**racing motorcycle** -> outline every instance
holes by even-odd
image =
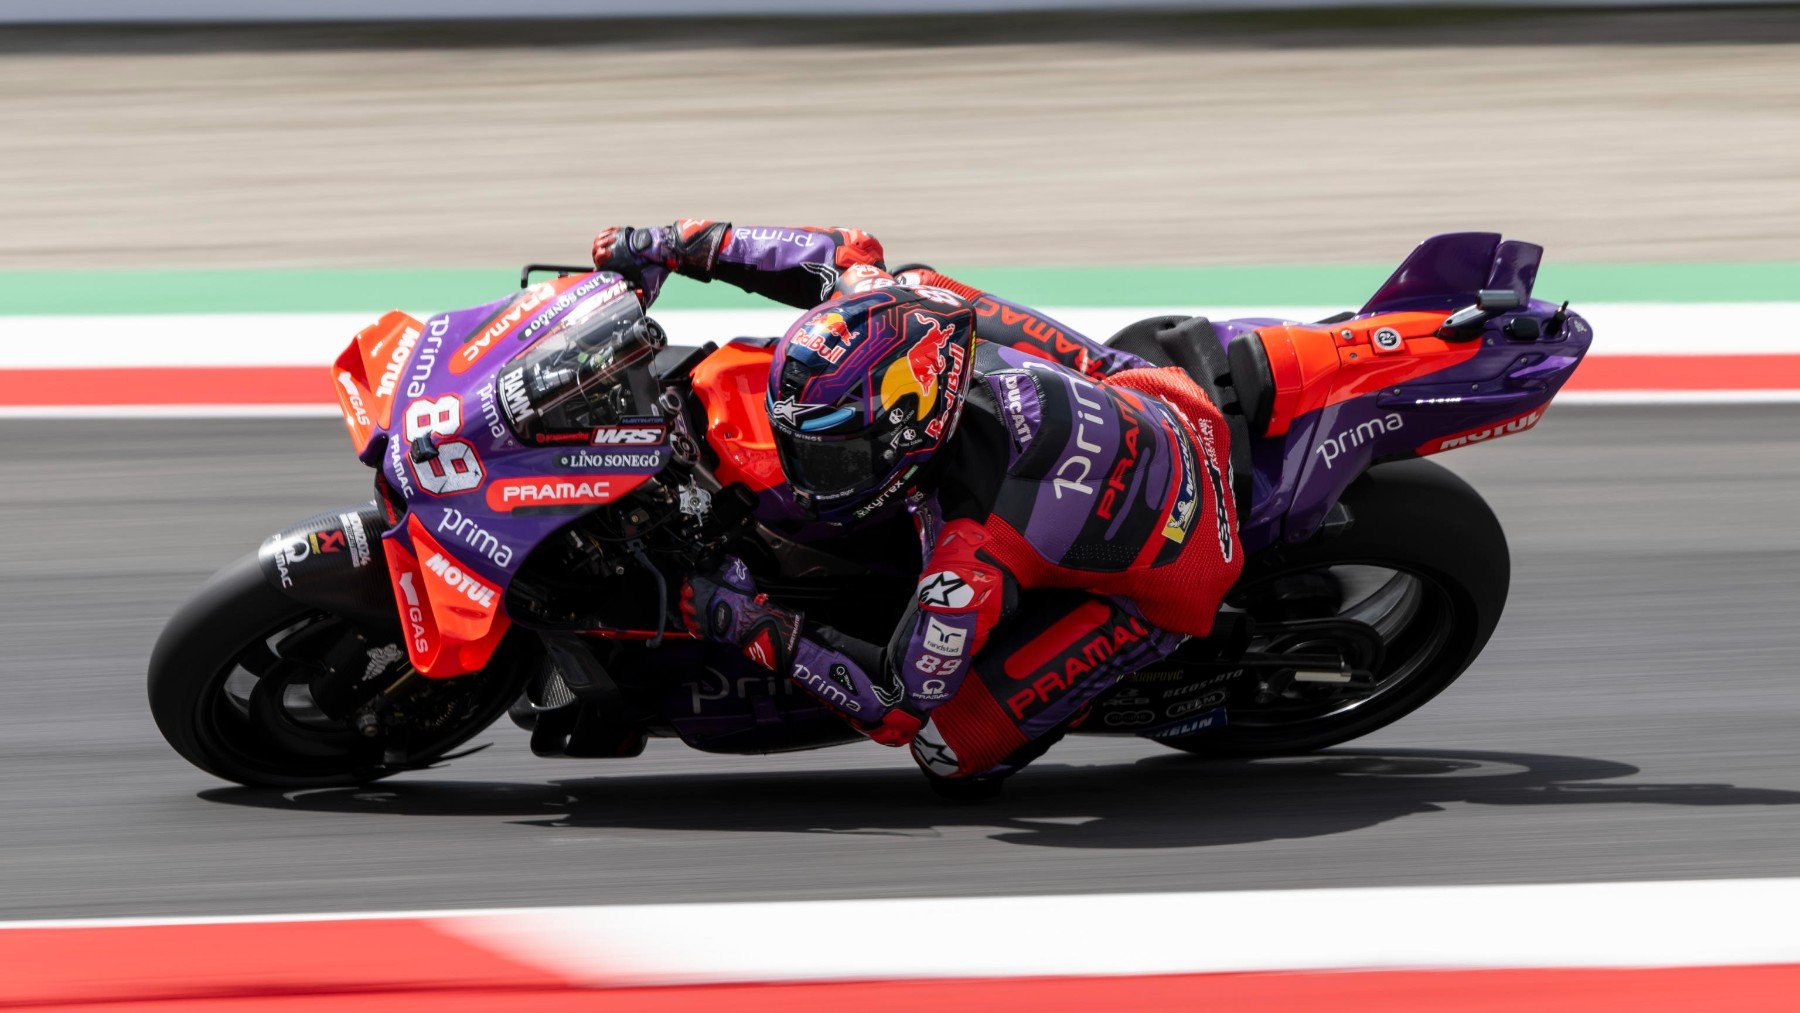
[[[167,623],[150,660],[148,687],[154,718],[170,745],[199,769],[246,786],[348,786],[440,763],[506,712],[542,757],[632,757],[655,735],[717,753],[763,753],[857,742],[862,736],[801,687],[681,628],[677,599],[684,577],[731,554],[746,560],[769,596],[849,634],[884,644],[919,579],[920,546],[904,514],[847,535],[798,511],[785,484],[764,404],[773,341],[747,338],[698,348],[670,347],[628,278],[581,268],[528,265],[513,296],[422,320],[392,311],[358,334],[333,365],[332,380],[357,457],[375,471],[375,500],[301,520],[218,574]],[[1156,318],[1128,327],[1108,343],[1191,374],[1227,412],[1246,565],[1211,636],[1126,679],[1093,703],[1070,734],[1133,735],[1201,755],[1259,756],[1304,752],[1355,738],[1393,722],[1447,688],[1483,651],[1507,600],[1511,562],[1496,515],[1467,483],[1423,457],[1532,429],[1590,346],[1591,327],[1575,312],[1531,297],[1542,248],[1485,232],[1439,235],[1419,245],[1361,309],[1311,324],[1277,319]],[[981,295],[977,316],[1025,310]]]

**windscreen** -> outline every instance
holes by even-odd
[[[628,292],[577,306],[557,328],[528,347],[498,374],[498,392],[510,427],[521,440],[533,443],[586,441],[596,427],[656,414],[655,387],[650,374],[651,360],[664,343],[663,333],[655,322],[644,315],[637,298]]]

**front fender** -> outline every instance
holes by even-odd
[[[368,628],[391,632],[398,629],[398,615],[380,536],[386,525],[379,505],[373,501],[359,507],[317,514],[265,539],[257,555],[261,572],[270,585],[294,600],[346,618]]]

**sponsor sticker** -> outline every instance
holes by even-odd
[[[1334,467],[1335,461],[1349,451],[1363,446],[1371,441],[1404,428],[1405,422],[1399,413],[1390,412],[1383,416],[1378,416],[1349,427],[1338,433],[1328,436],[1317,446],[1316,451],[1328,470]]]
[[[404,450],[406,445],[403,441],[389,439],[388,459],[390,473],[396,487],[404,499],[411,499],[414,495],[414,489],[412,484]]]
[[[806,432],[830,428],[855,416],[855,411],[849,407],[837,408],[829,405],[801,403],[790,397],[773,402],[770,413],[778,421]]]
[[[556,466],[571,469],[627,469],[652,470],[662,468],[663,456],[662,451],[618,451],[596,452],[583,449],[557,455],[555,459]]]
[[[514,551],[496,536],[479,525],[474,518],[468,516],[456,508],[447,508],[440,518],[436,529],[439,534],[447,533],[455,536],[497,566],[504,568],[509,567],[514,558]]]
[[[466,572],[450,558],[434,551],[425,561],[425,567],[451,588],[459,593],[471,603],[483,609],[492,609],[498,596],[498,589],[488,585],[474,574]]]
[[[478,400],[482,416],[487,426],[489,435],[496,440],[504,440],[507,435],[507,430],[501,418],[501,413],[496,397],[496,383],[491,382],[482,386],[478,393]]]
[[[998,381],[1001,387],[1000,408],[1015,446],[1021,451],[1029,447],[1036,433],[1041,409],[1036,388],[1031,385],[1028,375],[1020,371],[1009,371],[999,374]],[[1027,393],[1030,400],[1029,409],[1026,402]]]
[[[811,351],[826,362],[835,365],[841,362],[856,340],[856,336],[841,313],[834,309],[816,314],[805,322],[791,340],[791,345]]]
[[[1196,464],[1190,439],[1186,433],[1178,428],[1175,442],[1179,451],[1181,473],[1178,480],[1178,488],[1176,497],[1162,531],[1162,536],[1169,541],[1179,544],[1183,543],[1191,528],[1198,511],[1200,496],[1196,473]]]
[[[974,592],[968,583],[951,571],[944,570],[932,573],[922,578],[918,590],[918,599],[921,605],[955,609],[965,608],[973,602]]]
[[[339,516],[347,542],[353,568],[360,568],[368,564],[372,559],[369,541],[364,523],[358,513],[346,512]]]
[[[396,584],[403,598],[405,615],[408,621],[408,632],[413,650],[420,656],[429,655],[431,646],[429,637],[430,633],[422,606],[421,597],[416,586],[416,575],[410,569],[400,574]]]
[[[387,672],[392,665],[406,657],[406,651],[397,644],[383,644],[366,652],[366,662],[364,674],[358,682],[365,682]]]
[[[1094,467],[1094,456],[1103,451],[1103,445],[1089,440],[1089,425],[1093,424],[1096,435],[1107,430],[1106,419],[1095,411],[1104,407],[1104,398],[1090,401],[1082,395],[1085,389],[1100,396],[1096,387],[1066,377],[1075,405],[1075,425],[1071,440],[1053,476],[1052,485],[1056,500],[1062,499],[1065,492],[1076,493],[1090,497],[1094,495],[1094,489],[1088,482]]]
[[[395,392],[398,385],[401,373],[410,357],[420,337],[420,331],[411,327],[405,329],[388,358],[374,393],[379,397],[391,397]]]
[[[264,551],[276,568],[279,581],[282,587],[289,588],[295,586],[289,568],[291,562],[288,550],[289,544],[275,542],[282,536],[278,533],[270,537]]]
[[[527,392],[523,367],[514,367],[503,371],[499,376],[497,382],[500,397],[510,418],[517,424],[533,417],[534,413]]]
[[[1051,705],[1065,693],[1078,687],[1099,667],[1114,655],[1132,648],[1151,634],[1149,629],[1137,616],[1115,613],[1109,629],[1104,624],[1090,636],[1086,636],[1068,644],[1044,664],[1034,667],[1021,663],[1026,655],[1022,652],[1008,659],[1004,669],[1009,678],[1026,683],[1006,697],[1005,705],[1015,719],[1024,719]]]
[[[1105,713],[1102,720],[1106,726],[1123,728],[1140,727],[1154,722],[1157,716],[1154,711],[1142,710],[1130,710],[1128,711],[1110,711]]]
[[[1216,690],[1194,699],[1179,701],[1170,705],[1165,711],[1164,716],[1168,719],[1177,719],[1194,712],[1220,706],[1227,697],[1223,690]]]
[[[663,443],[666,437],[667,427],[661,421],[649,422],[637,420],[628,420],[618,425],[597,427],[593,432],[592,443],[598,446],[645,446]]]
[[[957,754],[944,740],[932,721],[928,720],[915,736],[911,746],[911,751],[918,762],[933,772],[946,776],[954,775],[960,771],[961,761]]]
[[[532,286],[523,292],[493,318],[479,333],[471,335],[457,352],[450,365],[451,372],[460,375],[468,370],[497,343],[509,335],[558,291],[558,283],[544,282]]]
[[[602,285],[611,281],[610,286],[592,300],[595,308],[622,295],[629,286],[625,281],[600,274],[596,274],[587,278],[572,289],[563,293],[546,309],[533,318],[521,331],[519,337],[521,341],[529,342],[535,338],[563,312]],[[591,308],[584,306],[582,311],[591,312]],[[571,314],[572,318],[578,318],[579,314]]]
[[[1177,724],[1161,728],[1145,733],[1150,738],[1159,740],[1183,737],[1204,731],[1213,730],[1224,727],[1226,723],[1226,711],[1222,708],[1217,708],[1204,714]]]
[[[424,344],[420,348],[409,377],[405,392],[407,397],[416,399],[423,396],[436,365],[437,357],[449,328],[449,316],[438,316],[427,322],[427,331]]]
[[[1427,441],[1416,449],[1419,454],[1429,454],[1522,432],[1533,428],[1542,418],[1546,409],[1541,405],[1518,416],[1499,422]]]
[[[509,512],[525,507],[547,507],[588,505],[608,503],[625,490],[616,487],[611,477],[574,477],[544,476],[497,480],[489,486],[486,495],[488,506],[495,511]]]
[[[927,623],[924,640],[924,645],[927,650],[949,657],[960,657],[964,650],[968,632],[943,623],[931,616],[927,616]]]
[[[372,421],[367,413],[366,406],[354,379],[348,371],[338,370],[334,373],[345,394],[345,401],[351,422],[362,431],[372,428]]]

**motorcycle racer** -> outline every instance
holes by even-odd
[[[818,519],[851,525],[902,507],[911,513],[926,553],[917,593],[885,648],[846,636],[760,595],[741,560],[687,582],[683,613],[692,631],[739,647],[751,661],[789,677],[879,743],[906,746],[939,790],[972,794],[1041,755],[1102,691],[1171,653],[1187,636],[1206,636],[1242,565],[1230,468],[1230,436],[1222,413],[1185,371],[1104,347],[1045,317],[924,268],[889,273],[880,243],[859,229],[755,227],[690,218],[665,228],[607,228],[593,243],[595,266],[639,278],[651,299],[671,271],[706,281],[717,279],[809,311],[780,339],[771,368],[767,404],[778,450],[796,502]]]

